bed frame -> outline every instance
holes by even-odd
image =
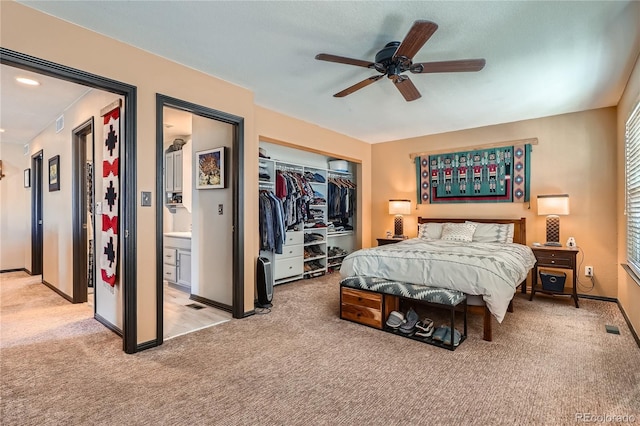
[[[447,222],[456,223],[462,223],[466,221],[485,223],[514,224],[514,238],[513,242],[520,244],[527,245],[526,234],[526,218],[514,219],[496,219],[442,218],[428,218],[418,217],[418,224],[431,223],[443,223]],[[468,312],[475,313],[481,313],[483,316],[483,339],[486,341],[492,341],[492,315],[484,303],[477,306],[468,305]],[[521,284],[521,291],[526,294],[526,279]],[[513,312],[513,302],[511,302],[507,312]]]

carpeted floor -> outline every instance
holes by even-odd
[[[514,314],[508,314],[502,325],[494,324],[494,343],[481,341],[481,317],[470,316],[470,336],[454,353],[339,319],[338,274],[276,287],[273,312],[226,323],[167,341],[160,347],[132,355],[123,354],[120,339],[91,318],[91,310],[70,304],[25,273],[1,274],[1,424],[7,425],[242,425],[258,423],[269,425],[336,425],[575,424],[577,413],[605,416],[632,416],[640,423],[640,352],[616,304],[582,299],[580,310],[573,307],[570,298],[537,297],[533,302],[517,293]],[[621,335],[606,334],[605,323],[620,327]]]

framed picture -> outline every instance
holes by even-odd
[[[56,155],[48,160],[49,170],[49,191],[56,191],[60,190],[60,172],[59,167],[60,156]]]
[[[24,172],[24,188],[30,188],[31,184],[30,173],[31,170],[29,169],[25,169]]]
[[[218,148],[197,152],[196,153],[196,165],[197,169],[196,180],[196,189],[217,189],[226,187],[225,176],[225,155],[226,147],[220,147]]]

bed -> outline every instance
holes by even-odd
[[[535,263],[535,258],[530,248],[526,246],[526,219],[450,219],[418,218],[419,236],[399,243],[355,251],[344,259],[340,272],[342,276],[372,276],[396,281],[457,290],[467,294],[469,304],[484,315],[484,340],[492,341],[492,315],[500,323],[511,306],[511,302],[518,286],[526,284],[527,275]],[[438,230],[446,229],[446,239],[441,239]],[[467,241],[472,234],[473,241]]]

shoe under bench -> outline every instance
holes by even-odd
[[[340,281],[340,318],[375,328],[410,339],[451,350],[455,350],[467,337],[467,303],[465,294],[458,291],[399,282],[376,277],[353,276],[345,278]],[[414,335],[415,331],[405,334],[386,326],[386,320],[391,312],[400,310],[400,305],[403,300],[415,302],[421,305],[449,311],[450,319],[450,328],[454,334],[456,314],[461,314],[463,318],[463,330],[458,346],[454,345],[454,335],[452,334],[449,346],[440,341]]]

